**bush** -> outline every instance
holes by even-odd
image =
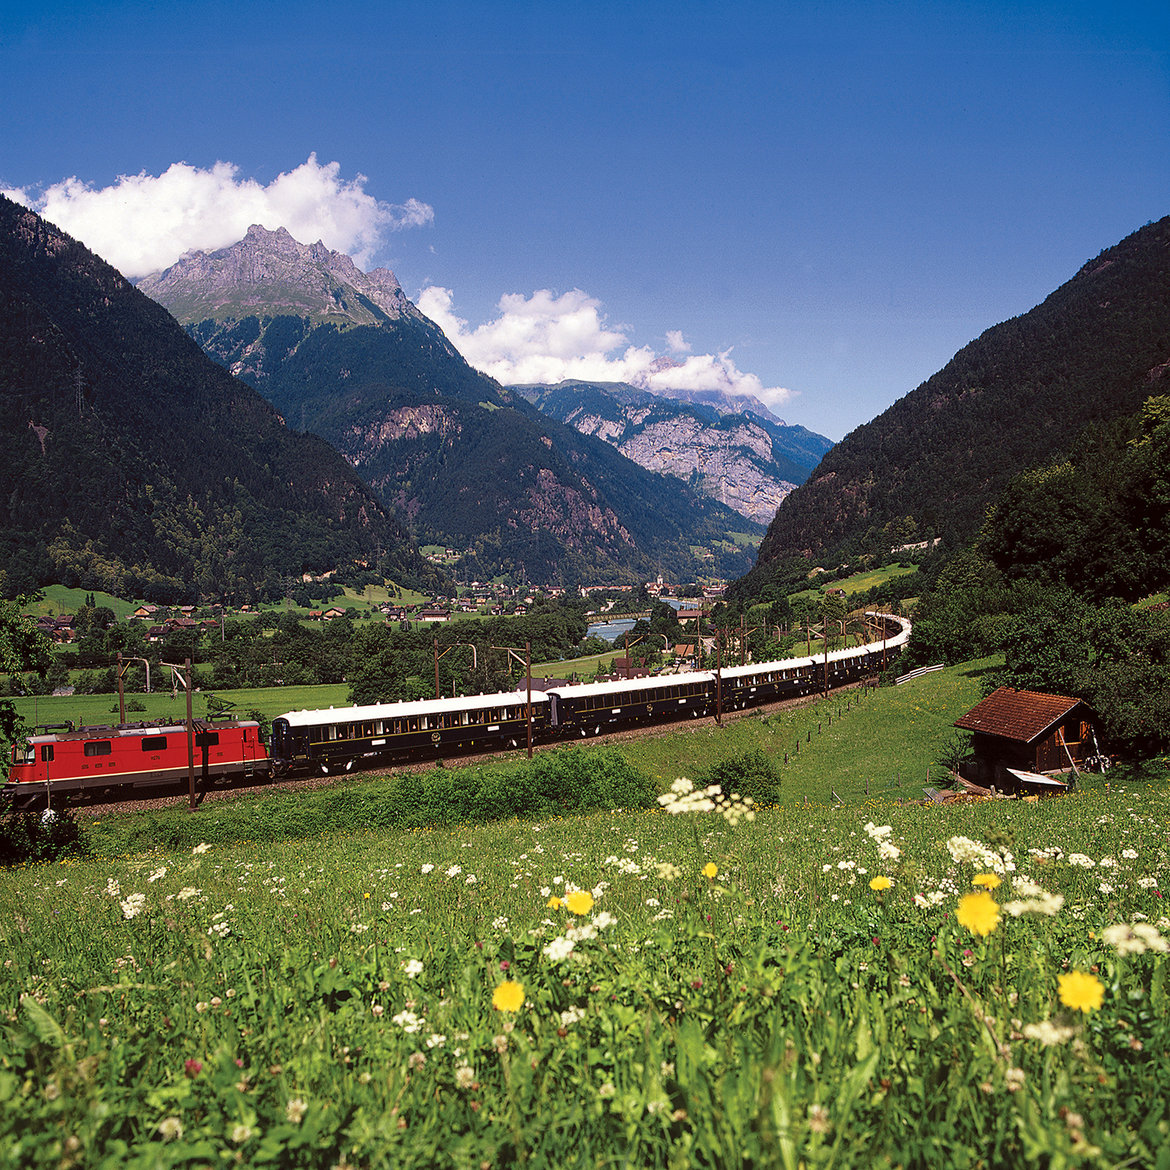
[[[781,777],[776,764],[761,748],[755,748],[719,761],[699,773],[695,780],[696,788],[704,788],[716,783],[725,795],[736,793],[743,797],[751,797],[753,801],[766,803],[775,800],[780,793]]]
[[[58,861],[64,858],[88,856],[91,850],[88,840],[68,810],[62,812],[26,813],[10,813],[0,824],[0,865],[34,864]]]

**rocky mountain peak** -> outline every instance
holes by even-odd
[[[253,223],[242,240],[220,250],[189,252],[164,271],[151,274],[138,281],[138,287],[184,322],[240,320],[248,316],[270,317],[286,314],[339,325],[368,325],[421,317],[390,270],[381,267],[364,274],[348,255],[330,249],[321,241],[308,245],[299,242],[282,226],[273,231]]]

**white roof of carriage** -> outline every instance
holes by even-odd
[[[550,688],[550,692],[565,698],[608,696],[636,695],[646,691],[694,684],[707,685],[714,681],[714,674],[710,672],[689,672],[685,673],[616,680],[611,682],[574,684]]]
[[[333,723],[349,723],[402,718],[478,709],[493,709],[526,705],[528,700],[527,691],[515,691],[474,696],[462,696],[432,700],[424,700],[289,712],[282,716],[291,726],[315,726]],[[533,689],[532,702],[534,706],[548,701],[546,695]]]

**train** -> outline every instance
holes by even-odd
[[[490,752],[516,749],[523,744],[589,737],[645,724],[706,717],[837,688],[878,674],[910,638],[911,623],[891,614],[870,613],[866,615],[880,629],[883,639],[818,655],[709,670],[594,683],[558,684],[545,689],[290,712],[272,720],[271,751],[275,776],[308,769],[328,774],[395,760],[476,751]]]
[[[255,720],[195,720],[192,745],[196,783],[201,791],[215,784],[318,773],[326,775],[446,754],[509,751],[524,745],[586,738],[642,725],[707,717],[838,688],[876,675],[891,661],[910,638],[911,622],[889,613],[866,614],[882,636],[861,646],[775,661],[597,683],[557,684],[544,689],[289,712],[274,719],[268,750]],[[136,724],[90,727],[43,727],[11,750],[9,780],[3,793],[26,804],[110,799],[184,784],[189,776],[187,724]]]
[[[12,745],[5,796],[15,803],[67,803],[78,796],[101,801],[131,792],[158,790],[187,782],[192,759],[196,781],[203,788],[228,781],[268,778],[272,763],[255,720],[194,720],[191,750],[188,745],[188,729],[185,723],[142,723],[73,727],[69,724],[37,728],[26,741]]]

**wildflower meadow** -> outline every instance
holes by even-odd
[[[420,831],[379,831],[256,844],[246,840],[34,866],[1,874],[0,1164],[24,1167],[293,1167],[702,1166],[1161,1167],[1170,1165],[1168,826],[1170,784],[1162,780],[1037,803],[1002,801],[951,807],[884,804],[763,808],[678,780],[653,809]]]

